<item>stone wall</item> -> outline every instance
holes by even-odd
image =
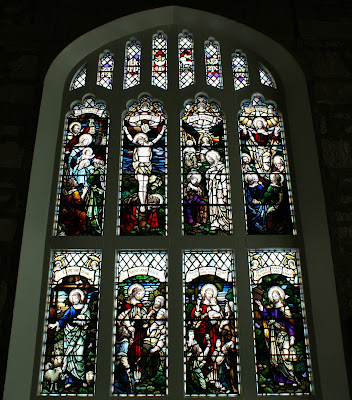
[[[153,7],[169,5],[181,5],[216,13],[233,19],[260,31],[286,47],[299,62],[306,75],[318,148],[331,239],[332,249],[349,381],[352,382],[352,346],[350,338],[352,327],[352,266],[349,261],[352,251],[352,115],[351,111],[352,103],[352,3],[348,1],[325,0],[305,2],[295,1],[266,1],[236,2],[230,7],[227,1],[213,9],[214,3],[200,5],[197,1],[167,3],[159,0],[153,2]],[[121,16],[145,9],[150,5],[129,2],[121,8],[121,2],[105,1],[100,8],[98,2],[58,2],[54,7],[51,2],[22,0],[4,1],[0,13],[1,64],[0,69],[0,105],[1,109],[0,142],[1,155],[0,162],[0,258],[1,264],[0,289],[0,395],[3,387],[16,284],[22,233],[32,156],[44,77],[48,68],[58,53],[72,41],[86,32]]]

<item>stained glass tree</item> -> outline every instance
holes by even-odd
[[[246,208],[247,234],[295,234],[293,203],[287,157],[287,153],[282,115],[276,109],[274,103],[266,102],[262,96],[254,95],[251,101],[244,101],[238,114],[238,125],[241,150],[242,175]]]
[[[221,59],[220,46],[218,42],[217,43],[214,39],[210,39],[204,43],[205,60],[206,78],[207,85],[209,85],[219,89],[223,89],[223,81]]]
[[[229,234],[232,232],[232,218],[228,170],[227,137],[225,122],[219,106],[215,103],[210,103],[205,95],[199,95],[194,102],[187,103],[180,122],[181,139],[183,186],[183,225],[184,235]]]
[[[96,251],[53,251],[47,296],[46,317],[42,358],[41,381],[41,395],[94,395],[95,383],[98,328],[100,273],[101,269],[101,253]]]
[[[126,43],[125,54],[124,80],[123,87],[125,89],[127,89],[137,85],[140,83],[140,67],[141,51],[141,47],[140,43],[133,39]]]
[[[123,121],[122,138],[120,197],[120,211],[119,229],[120,235],[166,235],[167,231],[167,205],[166,189],[167,175],[167,118],[161,103],[154,101],[148,96],[142,96],[139,100],[130,104]]]
[[[193,37],[187,31],[183,31],[179,36],[178,43],[178,49],[179,71],[179,88],[182,89],[195,83],[194,58],[194,46]]]
[[[85,64],[83,64],[75,74],[73,77],[72,81],[71,81],[69,90],[71,91],[85,86],[86,82],[87,70],[87,65]]]
[[[152,47],[152,85],[159,87],[166,90],[168,86],[167,63],[167,37],[163,32],[159,31],[156,35],[153,36]]]
[[[97,85],[103,87],[107,89],[112,90],[112,86],[114,66],[114,56],[107,50],[102,54],[100,55],[98,64],[97,81]]]
[[[184,352],[185,362],[185,372],[186,384],[185,391],[187,395],[200,395],[239,394],[238,377],[238,371],[236,299],[234,289],[234,267],[232,251],[185,251],[183,260],[185,307],[185,348]]]
[[[94,97],[90,95],[83,99],[83,103],[76,103],[72,109],[70,114],[66,119],[61,159],[60,176],[57,198],[54,233],[59,236],[99,236],[103,234],[104,215],[106,170],[109,129],[109,116],[104,102],[96,102]]]
[[[305,314],[305,308],[298,252],[295,250],[285,251],[249,250],[250,279],[252,298],[252,307],[254,323],[254,333],[256,368],[257,388],[258,394],[277,394],[294,395],[311,393],[310,362],[310,355]]]
[[[232,69],[233,73],[234,85],[235,90],[238,90],[243,88],[249,85],[249,74],[248,67],[247,58],[245,54],[238,50],[232,56]]]
[[[167,252],[145,251],[118,252],[116,278],[116,301],[115,320],[116,318],[114,349],[113,393],[120,395],[165,395],[167,386]]]

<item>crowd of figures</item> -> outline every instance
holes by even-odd
[[[158,290],[157,293],[163,293],[153,297],[152,301],[146,298],[145,288],[139,282],[129,286],[127,290],[127,298],[119,297],[119,301],[116,325],[115,356],[114,381],[113,393],[118,394],[166,394],[166,338],[167,332],[166,321],[167,315],[165,300],[165,295],[163,291]]]
[[[240,113],[239,126],[241,145],[241,160],[245,194],[247,225],[248,234],[292,234],[293,229],[288,182],[289,177],[285,160],[285,148],[283,138],[283,132],[279,120],[272,106],[261,106],[261,113],[265,112],[265,117],[256,115],[256,109],[253,105],[254,113],[251,119],[245,112]]]
[[[59,202],[57,233],[60,236],[68,236],[89,235],[96,236],[102,234],[103,220],[103,209],[105,193],[105,164],[107,145],[107,130],[108,122],[106,118],[98,118],[94,115],[86,114],[75,120],[70,119],[65,143],[62,176],[61,194]]]
[[[223,289],[225,295],[222,301],[218,300],[218,287],[210,282],[202,285],[198,298],[194,300],[191,296],[186,299],[186,347],[185,351],[186,365],[186,394],[201,394],[238,393],[237,360],[237,351],[235,331],[236,329],[235,322],[233,293],[231,288]],[[195,292],[191,285],[185,293]]]

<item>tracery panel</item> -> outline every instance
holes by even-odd
[[[118,253],[116,277],[116,318],[114,352],[113,394],[120,394],[150,395],[152,396],[167,394],[167,254],[163,251],[131,251]]]
[[[83,102],[75,104],[66,120],[61,158],[60,176],[55,217],[54,234],[60,236],[79,236],[83,235],[94,236],[99,236],[103,234],[105,194],[106,167],[108,148],[109,126],[109,117],[104,103],[96,100],[90,95],[83,98]]]
[[[153,36],[152,45],[152,85],[159,87],[167,91],[168,84],[167,61],[167,36],[163,32],[159,31],[156,35]]]
[[[263,64],[259,63],[259,69],[258,67],[259,73],[260,81],[263,85],[271,87],[275,89],[277,88],[277,86],[274,78],[270,71],[266,68]]]
[[[141,76],[140,77],[141,69],[140,65],[141,55],[141,47],[140,43],[133,39],[129,42],[126,43],[125,54],[124,80],[123,84],[123,88],[127,89],[140,84]]]
[[[185,308],[185,390],[187,395],[198,395],[239,394],[238,375],[237,322],[237,310],[234,283],[234,262],[232,252],[223,250],[221,251],[185,251],[183,257]]]
[[[223,89],[223,81],[221,59],[220,46],[218,42],[217,43],[214,39],[210,39],[205,42],[204,48],[205,54],[205,59],[206,79],[207,85],[209,85],[219,89]]]
[[[232,55],[232,69],[233,73],[234,85],[235,90],[238,90],[243,88],[249,85],[249,74],[248,67],[247,58],[245,54],[238,50]]]
[[[47,296],[46,315],[42,359],[40,395],[59,395],[63,396],[82,395],[93,395],[95,390],[96,360],[97,352],[99,295],[101,263],[101,252],[92,250],[68,251],[53,251]]]
[[[252,295],[252,306],[254,322],[254,332],[257,384],[257,391],[261,394],[283,394],[287,395],[306,394],[311,392],[311,380],[310,355],[306,323],[305,309],[300,267],[299,252],[295,250],[286,251],[250,250],[249,255],[250,280]]]
[[[75,74],[72,79],[69,90],[71,91],[85,86],[86,82],[87,70],[87,64],[83,64]]]
[[[102,54],[100,55],[98,64],[97,81],[97,85],[103,87],[107,89],[112,90],[112,86],[114,66],[114,56],[107,50]]]
[[[179,36],[178,44],[179,74],[179,88],[182,89],[195,83],[194,57],[194,45],[193,36],[186,31],[183,31]]]

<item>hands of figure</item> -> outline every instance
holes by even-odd
[[[296,337],[292,336],[290,338],[290,346],[293,346],[295,342],[295,338]]]
[[[255,302],[258,306],[260,311],[263,311],[264,308],[262,304],[259,300],[255,300]]]
[[[48,324],[48,328],[51,329],[56,329],[57,332],[60,328],[58,320],[56,323],[52,324]]]

